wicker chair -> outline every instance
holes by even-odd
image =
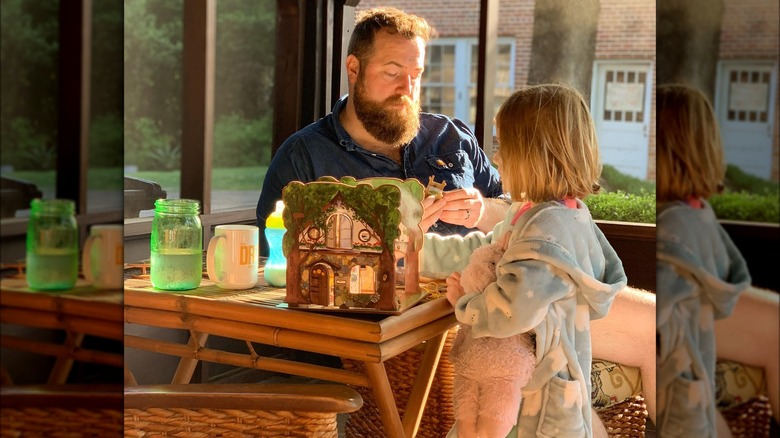
[[[115,385],[70,385],[3,386],[0,390],[0,436],[5,437],[27,436],[32,437],[67,437],[80,436],[113,437],[121,436],[123,427],[122,411],[123,399],[122,387]]]
[[[448,334],[428,398],[423,417],[416,436],[420,438],[440,438],[446,436],[454,423],[454,409],[452,399],[454,372],[453,364],[448,357],[458,330],[453,328]],[[597,407],[597,413],[604,423],[611,437],[644,437],[648,415],[644,400],[641,395],[634,394],[620,401]],[[415,372],[423,354],[422,348],[416,347],[394,357],[385,362],[389,381],[394,393],[399,412],[403,415],[415,376]],[[376,403],[370,388],[359,387],[355,388],[363,397],[365,407],[348,418],[345,429],[347,438],[377,438],[385,436]],[[345,359],[343,368],[354,371],[364,371],[362,362]]]
[[[332,384],[186,384],[125,387],[124,437],[172,436],[177,437],[221,437],[226,438],[256,436],[326,437],[338,438],[337,414],[357,411],[362,405],[362,397],[346,385]]]

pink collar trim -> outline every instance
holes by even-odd
[[[535,204],[529,201],[523,204],[519,209],[511,221],[511,225],[515,225],[517,221],[524,213],[532,208]],[[572,197],[567,197],[558,201],[566,207],[577,209],[577,203],[576,198]]]
[[[695,209],[700,209],[704,208],[703,202],[702,202],[701,198],[693,196],[690,196],[687,200],[688,205]]]

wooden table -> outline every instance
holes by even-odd
[[[126,334],[124,346],[181,357],[172,383],[189,383],[199,360],[308,377],[372,388],[388,437],[413,437],[418,428],[447,333],[456,323],[452,308],[444,297],[424,301],[399,315],[384,316],[346,313],[327,313],[276,307],[284,300],[285,289],[268,287],[261,279],[256,288],[239,291],[222,290],[205,278],[198,289],[180,292],[171,292],[154,289],[146,277],[125,280],[125,323],[155,327],[188,330],[190,335],[187,344],[157,340]],[[425,342],[425,349],[403,418],[399,415],[384,363],[388,359]],[[292,360],[259,356],[252,347],[252,342],[336,356],[364,362],[366,373],[297,362]],[[209,334],[246,341],[247,353],[228,352],[206,346]]]
[[[26,284],[25,278],[2,278],[0,282],[0,323],[30,328],[60,330],[64,331],[65,337],[63,344],[9,335],[5,332],[0,337],[0,346],[7,348],[57,357],[48,379],[49,384],[65,384],[74,362],[80,361],[120,367],[124,365],[123,354],[85,348],[81,345],[86,335],[121,342],[123,339],[122,290],[98,290],[80,278],[72,290],[56,292],[32,291]],[[0,369],[4,381],[12,384],[12,377],[7,374],[5,370]]]

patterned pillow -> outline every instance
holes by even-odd
[[[716,367],[716,403],[719,410],[725,410],[741,404],[758,396],[767,394],[767,385],[765,373],[762,368],[727,360],[718,360]],[[592,360],[591,377],[592,389],[591,400],[593,408],[607,408],[642,393],[641,377],[639,368],[619,364],[603,360],[596,359]]]
[[[591,379],[592,387],[591,400],[593,408],[604,408],[609,407],[626,400],[642,393],[642,385],[640,371],[638,367],[633,367],[619,364],[603,360],[593,359],[591,371]]]
[[[725,360],[719,360],[716,365],[716,404],[719,410],[725,410],[750,400],[759,395],[767,394],[767,385],[765,373],[763,368],[747,365],[733,361]]]

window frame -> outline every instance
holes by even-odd
[[[454,47],[454,63],[453,86],[455,93],[455,97],[453,101],[453,112],[452,116],[465,122],[473,132],[476,128],[476,123],[471,124],[471,95],[478,85],[478,81],[473,81],[471,75],[472,64],[477,62],[477,77],[480,73],[478,61],[479,55],[479,40],[475,37],[441,37],[428,42],[428,51],[433,47]],[[494,79],[496,85],[514,87],[516,51],[516,39],[508,37],[498,37],[495,47],[503,46],[509,46],[510,56],[508,67],[508,75],[509,83],[499,83]],[[439,81],[430,81],[430,74],[427,70],[421,85],[423,98],[426,87],[437,88],[445,88],[451,84]],[[475,47],[477,56],[473,56]],[[498,60],[498,53],[495,58]]]

